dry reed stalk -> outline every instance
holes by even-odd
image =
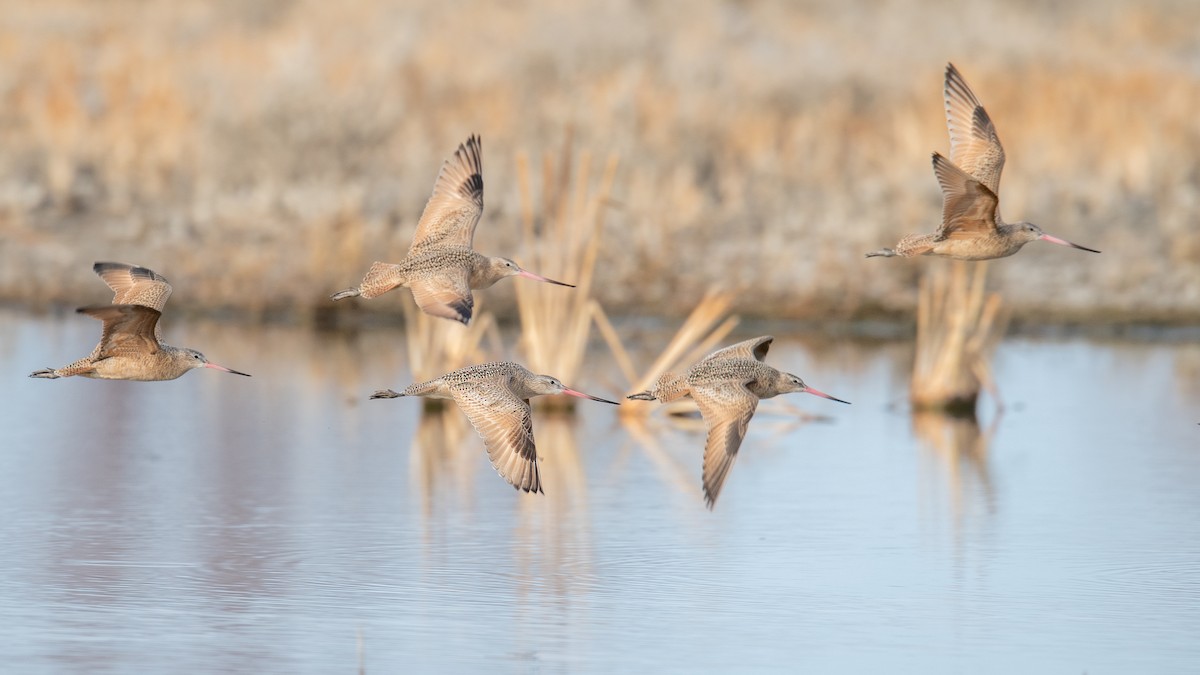
[[[998,293],[986,293],[987,262],[976,263],[968,279],[968,262],[952,261],[948,275],[940,268],[924,275],[920,283],[918,301],[916,351],[910,389],[910,400],[917,409],[939,409],[956,413],[974,413],[980,388],[986,388],[999,400],[991,376],[989,360],[1005,329],[1002,301]]]
[[[940,91],[939,69],[921,49],[881,61],[886,40],[831,68],[757,68],[764,39],[784,51],[783,62],[802,57],[808,41],[774,41],[777,31],[836,36],[862,9],[850,2],[818,17],[794,3],[757,3],[748,13],[751,38],[720,29],[729,20],[723,2],[699,2],[684,23],[665,6],[649,12],[636,2],[618,11],[564,13],[546,0],[511,7],[468,0],[471,16],[524,28],[497,33],[493,57],[471,69],[455,68],[459,4],[418,0],[403,14],[376,0],[331,6],[326,3],[238,3],[184,0],[167,3],[59,2],[21,4],[0,28],[8,66],[0,74],[8,114],[0,138],[0,229],[17,226],[46,242],[5,260],[0,293],[27,301],[50,296],[67,303],[94,281],[57,291],[24,283],[49,264],[66,269],[80,236],[116,239],[112,226],[126,220],[143,239],[119,242],[145,261],[185,251],[202,266],[220,268],[232,232],[253,232],[257,247],[302,257],[305,238],[296,233],[326,226],[324,220],[281,206],[287,193],[322,195],[362,185],[363,220],[374,231],[393,213],[418,214],[445,143],[483,118],[486,138],[544,139],[545,115],[528,114],[531,99],[545,111],[573,110],[580,143],[612,142],[633,172],[621,201],[650,222],[628,234],[629,259],[650,261],[663,245],[676,245],[685,264],[698,262],[718,236],[732,253],[755,256],[754,241],[724,238],[729,222],[771,222],[781,240],[859,249],[896,234],[885,224],[926,210],[937,189],[920,157],[945,143],[944,119],[930,110]],[[1010,16],[1029,30],[1031,51],[994,53],[961,65],[999,125],[1013,164],[1007,171],[1006,211],[1054,224],[1070,239],[1087,219],[1091,246],[1132,245],[1119,264],[1096,260],[1095,305],[1133,310],[1155,299],[1194,313],[1182,289],[1193,288],[1200,255],[1192,186],[1200,140],[1193,112],[1200,107],[1200,81],[1187,60],[1200,4],[1162,0],[1138,3],[1108,1],[1103,19],[1062,32],[1058,5],[1025,3]],[[291,263],[252,294],[231,295],[229,303],[314,303],[322,298],[294,293],[299,279],[320,277],[322,270]],[[756,290],[785,293],[807,281],[806,274],[762,266],[746,269],[744,281]],[[892,310],[909,307],[892,294],[904,272],[889,270],[862,282],[862,302]],[[897,27],[949,26],[938,2],[888,9]],[[572,38],[552,41],[563,68],[534,68],[549,47],[537,29],[551,16]],[[627,65],[647,38],[661,44],[663,54],[631,78]],[[489,213],[516,211],[517,193],[488,193]],[[629,265],[598,269],[600,284],[628,282]],[[778,316],[777,296],[767,292],[746,309]],[[1033,270],[1051,293],[1074,281],[1068,276]],[[965,44],[996,37],[979,25],[956,37]],[[847,212],[872,226],[857,229],[849,242],[841,225]],[[621,25],[633,32],[615,44],[599,25]],[[380,176],[416,181],[421,187],[401,190]],[[223,245],[197,248],[194,238],[207,233]],[[787,314],[814,297],[792,293]],[[102,228],[93,227],[97,213],[118,215]],[[1131,270],[1162,285],[1129,283]],[[1163,249],[1177,265],[1158,265]],[[418,13],[424,30],[407,30]]]
[[[727,316],[736,294],[728,291],[710,289],[690,314],[658,357],[639,379],[631,365],[632,361],[616,333],[605,320],[597,323],[630,384],[630,391],[643,391],[650,388],[661,374],[673,368],[690,365],[712,351],[736,326],[739,320],[736,316]],[[649,402],[625,401],[620,410],[620,415],[644,415],[654,408]]]
[[[543,156],[541,206],[536,212],[530,186],[529,163],[526,154],[517,155],[517,169],[521,202],[522,232],[526,253],[522,263],[541,274],[577,285],[574,289],[540,283],[520,283],[515,286],[521,330],[521,347],[527,366],[536,372],[551,374],[567,382],[575,382],[589,343],[593,318],[604,313],[592,296],[594,273],[602,230],[618,165],[617,156],[609,155],[597,184],[593,186],[590,174],[592,159],[589,153],[581,153],[574,175],[569,133],[558,162],[549,154]],[[555,399],[539,399],[541,405],[559,405],[569,407],[568,402]]]
[[[477,311],[471,323],[467,326],[425,314],[411,301],[402,303],[405,317],[405,336],[409,367],[415,382],[430,380],[462,367],[486,361],[502,354],[500,334],[495,319],[489,312]],[[425,410],[440,410],[445,407],[445,401],[438,399],[422,399]]]

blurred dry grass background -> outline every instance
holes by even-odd
[[[179,310],[313,311],[376,259],[400,259],[443,159],[472,131],[483,134],[487,197],[477,243],[482,252],[522,258],[517,158],[557,149],[570,130],[576,149],[620,158],[594,284],[596,297],[609,311],[685,315],[716,280],[740,289],[740,315],[849,318],[912,310],[918,270],[937,261],[863,260],[863,253],[935,226],[941,206],[928,152],[948,149],[940,96],[943,63],[954,60],[990,110],[1009,154],[1003,187],[1005,217],[1036,221],[1050,232],[1106,251],[1098,257],[1036,244],[992,269],[1016,318],[1200,319],[1200,40],[1200,4],[1183,0],[1070,3],[927,0],[921,3],[752,0],[657,3],[617,0],[591,3],[383,0],[141,1],[9,3],[0,22],[0,300],[84,304],[107,295],[88,269],[94,259],[119,259],[149,265],[176,282]],[[511,285],[490,290],[489,305],[503,317],[514,301]],[[354,311],[399,313],[404,293]]]

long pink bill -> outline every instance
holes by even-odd
[[[846,404],[850,404],[850,402],[837,398],[823,392],[814,389],[810,387],[806,387],[804,391],[810,394],[827,399]]]
[[[593,396],[571,389],[564,387],[562,393],[568,395],[576,397],[584,398],[596,401],[603,402],[615,405],[620,405],[617,402]]]
[[[1100,251],[1079,245],[1057,237],[1046,234],[1042,234],[1039,239],[1055,244],[1071,247],[1078,249],[1095,253],[1100,253]]]
[[[209,368],[215,369],[220,371],[248,377],[252,376],[246,373],[234,370],[210,362],[206,363],[204,367]]]
[[[533,273],[526,270],[522,270],[516,275],[519,276],[543,282],[574,288],[574,285],[550,279]]]

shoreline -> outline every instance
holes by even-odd
[[[1041,316],[1011,316],[1003,339],[1034,339],[1043,340],[1076,339],[1171,343],[1200,341],[1200,317],[1139,317],[1096,314],[1056,318]],[[380,310],[342,309],[326,307],[304,309],[250,310],[242,308],[192,309],[168,308],[167,320],[239,325],[284,327],[330,333],[405,329],[404,313],[399,307]],[[736,313],[740,320],[735,335],[782,334],[862,341],[905,342],[915,338],[915,319],[898,314],[880,314],[824,319],[801,317],[772,318],[746,313]],[[622,312],[610,315],[615,326],[633,331],[670,333],[679,327],[684,314],[667,316]],[[34,317],[50,317],[63,320],[74,319],[74,308],[86,303],[55,302],[45,305],[7,299],[0,301],[0,314],[15,314]],[[495,317],[501,330],[517,329],[516,311]]]

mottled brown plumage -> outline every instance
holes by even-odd
[[[93,269],[114,291],[114,304],[78,308],[78,312],[104,321],[101,339],[90,355],[58,369],[50,368],[35,371],[29,377],[51,379],[79,375],[90,378],[147,381],[174,380],[190,369],[205,367],[241,375],[248,375],[209,362],[200,352],[192,349],[173,347],[162,342],[158,321],[172,288],[165,278],[146,268],[122,263],[96,262]]]
[[[542,493],[542,489],[532,426],[532,413],[529,399],[537,395],[564,394],[609,403],[616,403],[567,388],[553,376],[535,374],[518,364],[510,362],[491,362],[461,368],[430,381],[410,385],[399,393],[389,389],[375,392],[371,399],[416,396],[454,400],[466,415],[477,432],[484,440],[485,448],[496,471],[515,488],[528,492]]]
[[[115,262],[95,262],[92,269],[110,288],[114,293],[112,304],[129,304],[145,306],[162,312],[173,290],[166,278],[145,267]]]
[[[933,255],[965,260],[987,260],[1013,255],[1029,242],[1039,240],[1093,252],[1097,251],[1044,233],[1037,225],[1027,222],[1007,223],[1001,218],[998,206],[999,181],[1005,161],[1005,154],[994,125],[986,111],[953,64],[948,64],[945,73],[944,96],[947,125],[951,142],[950,159],[933,152],[933,167],[943,194],[943,216],[941,225],[936,233],[907,235],[893,248],[867,253],[867,257],[911,257],[921,255]]]
[[[762,363],[774,338],[763,336],[735,344],[712,353],[691,367],[682,375],[669,372],[663,374],[650,390],[628,396],[634,400],[657,400],[664,403],[690,395],[697,404],[707,427],[707,438],[703,462],[702,481],[706,505],[709,509],[713,507],[737,454],[759,400],[791,392],[804,392],[843,403],[848,403],[809,387],[797,376],[782,372]]]
[[[421,310],[431,315],[468,323],[473,313],[473,289],[485,289],[507,276],[519,276],[564,286],[571,285],[528,272],[508,258],[482,256],[473,250],[473,236],[483,210],[483,186],[481,160],[481,142],[477,136],[471,136],[442,167],[429,200],[421,217],[407,256],[399,263],[374,262],[359,286],[341,291],[330,296],[334,301],[357,296],[370,299],[398,287],[409,287]]]

